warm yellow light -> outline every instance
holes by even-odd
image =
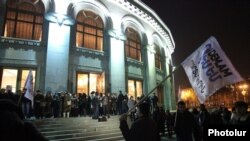
[[[248,85],[247,84],[243,84],[238,86],[240,87],[238,88],[243,89],[248,89]]]
[[[241,91],[241,93],[244,97],[244,102],[245,100],[245,96],[247,95],[248,91],[247,92],[248,88],[248,84],[244,83],[246,84],[242,84],[238,86]]]
[[[244,97],[247,93],[247,91],[246,90],[242,90],[242,92],[241,92]]]
[[[191,89],[185,89],[181,91],[181,99],[185,101],[195,101],[196,97],[193,90]]]

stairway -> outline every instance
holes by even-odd
[[[98,122],[98,120],[95,120],[90,117],[81,117],[61,118],[41,119],[33,121],[39,130],[48,140],[53,141],[107,141],[124,141],[124,139],[119,128],[119,116],[111,116],[107,121],[103,122]]]

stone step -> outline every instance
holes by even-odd
[[[121,140],[123,139],[123,137],[120,131],[113,132],[109,131],[105,131],[101,132],[88,132],[84,134],[63,134],[62,136],[62,134],[54,136],[47,136],[45,137],[51,141],[53,140],[55,141],[72,140],[80,140],[78,141],[82,140],[86,141],[87,140],[95,140],[99,139],[99,140],[103,139],[107,140],[110,139],[110,140],[115,138]]]
[[[83,124],[77,125],[66,125],[66,124],[59,127],[47,127],[39,128],[39,131],[42,132],[49,132],[63,130],[69,130],[80,129],[84,131],[97,131],[101,129],[106,129],[119,128],[119,125],[107,123],[108,124],[100,124],[94,123],[96,124],[84,125]]]
[[[124,139],[119,128],[119,116],[111,116],[111,117],[106,120],[108,121],[102,122],[98,122],[98,120],[95,120],[90,117],[85,117],[63,118],[55,118],[45,119],[33,120],[34,124],[38,127],[38,129],[48,140],[53,141],[107,141],[124,141]]]
[[[102,122],[98,122],[98,120],[95,120],[90,117],[82,117],[62,118],[58,118],[42,119],[32,121],[37,125],[39,131],[50,141],[124,141],[124,139],[121,132],[119,128],[119,116],[111,116],[111,117],[106,120],[108,121]],[[165,127],[165,134],[167,134],[167,130]]]

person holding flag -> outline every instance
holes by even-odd
[[[26,80],[25,83],[21,96],[19,97],[18,104],[17,104],[22,110],[25,117],[26,118],[30,118],[30,112],[33,106],[33,98],[34,100],[33,93],[33,77],[32,70],[29,70],[29,72]]]
[[[24,116],[25,119],[29,119],[31,116],[31,111],[32,101],[29,99],[25,97],[25,94],[27,90],[26,88],[23,88],[22,95],[21,94],[22,100],[21,106]]]

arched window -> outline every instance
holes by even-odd
[[[78,13],[77,18],[76,37],[76,46],[79,47],[84,47],[97,50],[103,50],[103,22],[101,18],[99,16],[92,12],[88,11],[82,11]]]
[[[140,61],[141,61],[141,43],[139,35],[135,30],[131,28],[127,28],[125,32],[127,39],[125,42],[126,56],[137,60]]]
[[[7,8],[5,24],[4,33],[4,37],[9,37],[26,39],[33,40],[37,40],[41,41],[42,33],[42,28],[44,17],[43,19],[44,13],[44,7],[42,2],[40,1],[34,4],[33,4],[32,0],[30,0],[30,3],[26,2],[18,3],[18,1],[13,0],[9,0],[7,4]]]
[[[155,53],[156,51],[155,56],[155,67],[161,70],[161,66],[162,68],[161,63],[161,54],[159,46],[155,44]]]

